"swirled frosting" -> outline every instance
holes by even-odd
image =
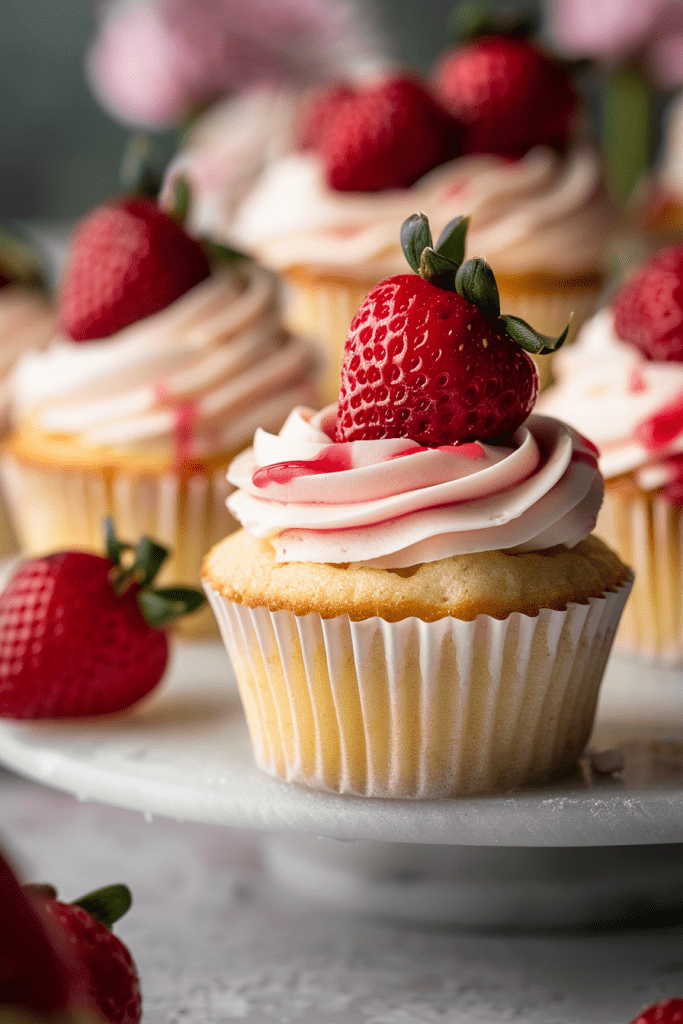
[[[327,187],[321,163],[316,154],[292,154],[269,165],[231,220],[213,225],[215,230],[258,255],[267,265],[279,270],[301,264],[378,278],[405,271],[405,261],[399,245],[399,228],[404,219],[418,210],[427,211],[436,237],[453,216],[469,214],[472,220],[468,238],[469,251],[488,258],[498,273],[591,273],[601,269],[606,245],[615,223],[614,211],[603,186],[602,168],[596,152],[588,145],[579,145],[563,158],[547,148],[536,148],[517,161],[489,155],[464,156],[435,169],[409,189],[372,193],[336,192]]]
[[[27,417],[45,433],[73,436],[85,447],[109,446],[114,449],[172,450],[181,458],[201,457],[243,445],[260,423],[277,429],[296,402],[310,401],[312,357],[308,346],[284,332],[279,315],[277,284],[272,275],[248,261],[219,270],[163,310],[107,338],[80,344],[60,335],[45,351],[28,354],[19,362],[12,382],[15,420],[20,423]]]
[[[593,317],[582,329],[575,344],[558,352],[554,369],[558,382],[540,397],[538,407],[542,412],[562,418],[590,436],[600,448],[600,468],[606,479],[631,472],[642,489],[650,490],[666,486],[683,477],[683,363],[650,361],[645,359],[639,350],[619,339],[615,334],[613,313],[607,307]]]
[[[47,301],[40,291],[13,284],[5,286],[0,292],[0,430],[4,431],[9,424],[10,406],[10,375],[17,361],[25,352],[44,347],[53,335],[55,327],[54,315]]]
[[[594,448],[567,425],[549,418],[532,415],[504,446],[480,442],[430,449],[402,439],[333,443],[336,406],[332,405],[317,413],[305,408],[294,409],[277,436],[257,429],[253,446],[232,461],[227,480],[238,489],[228,500],[228,508],[252,535],[271,540],[278,560],[360,564],[372,567],[396,569],[451,556],[489,550],[534,551],[562,544],[572,548],[593,530],[602,499],[603,487]]]

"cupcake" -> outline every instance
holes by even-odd
[[[603,282],[605,253],[617,217],[604,188],[601,160],[592,145],[580,141],[573,127],[577,106],[568,76],[526,42],[516,62],[489,61],[483,72],[481,48],[496,43],[493,37],[463,48],[443,65],[432,93],[424,83],[396,72],[364,84],[335,85],[303,111],[299,128],[300,150],[275,159],[266,166],[242,200],[226,194],[222,207],[196,214],[220,239],[231,240],[285,277],[289,321],[296,330],[319,340],[330,361],[325,394],[334,400],[348,324],[368,290],[385,276],[402,272],[402,255],[397,242],[399,226],[415,209],[428,209],[438,232],[459,212],[471,216],[471,251],[484,253],[496,272],[505,308],[532,321],[544,333],[559,334],[573,311],[572,334],[593,310]],[[502,77],[480,87],[494,98],[455,109],[445,81],[480,79],[495,66]],[[542,385],[550,374],[546,359],[540,366]],[[547,95],[556,102],[542,106],[537,97]],[[503,110],[508,131],[499,130]]]
[[[76,229],[59,298],[60,332],[45,350],[22,357],[12,378],[14,427],[3,448],[2,475],[8,503],[24,552],[31,554],[70,548],[99,551],[102,546],[102,520],[111,516],[123,536],[151,535],[175,552],[164,581],[191,583],[198,579],[201,557],[209,545],[231,528],[225,509],[227,465],[262,423],[277,429],[293,406],[312,395],[310,348],[283,330],[278,307],[278,287],[274,277],[248,259],[211,264],[203,248],[152,200],[126,197],[97,209]]]
[[[564,419],[594,438],[601,452],[600,467],[606,479],[605,499],[597,530],[636,571],[636,582],[616,642],[627,652],[665,663],[683,664],[683,246],[657,251],[617,293],[610,307],[601,310],[584,328],[575,346],[558,357],[558,382],[542,397],[541,410]]]
[[[42,283],[32,251],[22,240],[0,233],[0,436],[4,437],[9,429],[10,417],[10,376],[17,361],[24,353],[44,347],[54,334],[55,326],[54,314]],[[0,555],[5,555],[17,550],[17,541],[4,504],[0,501]]]
[[[603,485],[592,445],[560,421],[530,415],[537,392],[537,369],[523,348],[553,347],[516,316],[501,317],[494,277],[482,259],[459,264],[462,236],[454,232],[435,249],[429,245],[425,217],[415,217],[402,233],[410,261],[422,274],[394,276],[371,289],[351,325],[345,351],[339,402],[320,411],[295,409],[278,435],[258,430],[253,445],[230,466],[230,509],[245,527],[213,548],[204,562],[203,581],[236,671],[257,764],[271,775],[315,789],[366,796],[435,798],[506,789],[560,775],[574,765],[590,734],[601,676],[630,583],[630,573],[608,546],[590,535],[600,507]]]

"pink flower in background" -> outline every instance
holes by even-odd
[[[191,111],[209,100],[261,85],[302,87],[328,77],[353,73],[383,62],[383,45],[354,0],[139,0],[110,5],[87,60],[88,76],[95,95],[112,115],[126,122],[160,127],[178,123]]]
[[[553,36],[558,46],[567,53],[576,56],[589,56],[608,62],[615,62],[634,57],[643,58],[656,84],[670,89],[683,85],[683,0],[556,0],[551,9],[551,24]]]

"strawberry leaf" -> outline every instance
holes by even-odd
[[[523,320],[515,316],[509,315],[504,315],[500,317],[510,338],[526,351],[533,354],[544,355],[557,351],[564,343],[567,337],[571,319],[561,334],[556,338],[539,333]]]
[[[411,216],[404,221],[400,230],[400,240],[403,251],[410,266],[416,273],[420,273],[421,260],[424,250],[428,247],[432,247],[433,243],[432,236],[427,216],[422,212]]]
[[[500,303],[498,289],[492,269],[486,261],[480,258],[473,258],[462,264],[457,271],[455,282],[455,289],[462,298],[466,301],[478,307],[487,318],[494,319],[500,315]]]
[[[119,566],[121,562],[121,555],[126,551],[133,551],[133,546],[124,542],[120,542],[116,536],[113,520],[110,516],[104,520],[105,535],[106,539],[106,549],[107,555],[110,560],[115,566]]]
[[[206,600],[205,596],[199,591],[188,587],[171,586],[154,590],[141,590],[137,596],[137,601],[144,618],[150,626],[158,628],[178,617],[193,612],[202,606]]]
[[[465,256],[466,237],[470,222],[470,217],[458,216],[449,222],[441,233],[437,242],[434,247],[436,252],[459,264],[463,263]]]
[[[202,244],[208,255],[215,260],[219,262],[231,263],[247,258],[246,254],[232,248],[207,239],[202,239]]]
[[[131,569],[133,576],[141,587],[151,586],[168,554],[168,550],[147,537],[142,537],[138,542],[135,561]]]
[[[108,928],[109,928],[129,910],[132,904],[132,896],[127,886],[119,883],[104,887],[88,894],[75,901],[73,905],[81,907],[92,917]]]
[[[172,207],[170,211],[170,215],[179,225],[183,225],[188,215],[190,204],[190,190],[189,183],[184,177],[180,176],[176,180],[174,184],[174,195]]]
[[[423,250],[419,268],[420,277],[432,284],[450,291],[455,291],[455,278],[458,268],[458,264],[438,253],[433,248],[429,247]]]

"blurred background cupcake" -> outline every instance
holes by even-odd
[[[79,226],[71,243],[58,300],[60,331],[45,351],[23,356],[11,381],[14,429],[5,443],[2,469],[6,496],[23,551],[33,554],[66,548],[103,549],[103,517],[112,516],[121,536],[135,538],[146,533],[173,550],[166,581],[196,582],[203,552],[231,526],[225,508],[227,463],[248,441],[257,425],[279,426],[293,406],[312,397],[314,361],[309,345],[290,336],[282,326],[276,278],[253,262],[225,252],[228,260],[214,259],[184,231],[180,222],[148,198],[127,196],[96,208]]]
[[[573,333],[593,309],[604,280],[606,250],[618,219],[605,187],[598,152],[580,136],[577,101],[568,70],[523,37],[480,25],[478,37],[448,52],[437,65],[430,85],[411,72],[396,68],[337,83],[311,97],[296,120],[296,149],[268,162],[243,200],[231,185],[209,204],[198,203],[195,216],[204,229],[225,240],[232,239],[285,277],[290,321],[295,329],[320,340],[330,360],[325,394],[334,397],[347,327],[366,292],[382,277],[401,270],[402,258],[396,238],[399,225],[414,209],[425,209],[438,233],[455,214],[471,215],[470,250],[485,253],[497,273],[504,310],[534,321],[544,333],[557,335],[574,312]],[[193,178],[193,160],[181,156],[179,166]],[[547,359],[541,360],[542,385],[548,376]],[[206,172],[198,160],[196,174]]]
[[[572,424],[597,442],[601,453],[600,466],[606,480],[605,498],[596,530],[636,572],[636,582],[621,625],[616,644],[629,652],[667,663],[683,663],[683,248],[677,247],[658,251],[618,292],[609,307],[601,311],[584,327],[575,346],[557,355],[558,382],[543,395],[539,408]]]
[[[18,360],[24,353],[43,348],[55,333],[55,318],[52,305],[43,282],[40,264],[36,251],[28,242],[14,234],[0,231],[0,436],[6,436],[10,422],[10,376]],[[0,556],[15,551],[17,542],[4,502],[0,502]]]

